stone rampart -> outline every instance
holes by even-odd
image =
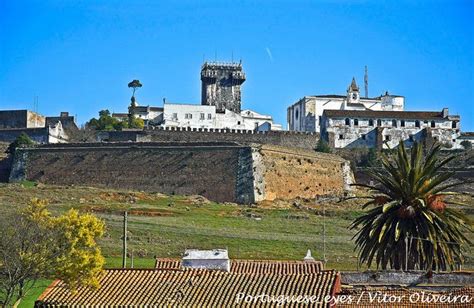
[[[82,185],[157,192],[169,194],[186,195],[202,195],[214,201],[248,204],[266,200],[304,198],[313,198],[319,195],[341,194],[352,178],[343,167],[349,163],[336,155],[316,153],[312,151],[265,145],[241,145],[234,143],[149,143],[141,142],[131,143],[120,143],[63,144],[45,145],[34,148],[23,148],[16,151],[9,181],[28,180],[60,185]]]

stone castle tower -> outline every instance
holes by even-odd
[[[231,63],[205,62],[202,67],[201,71],[202,91],[202,96],[201,105],[216,105],[216,112],[223,112],[227,109],[240,114],[241,108],[241,86],[245,80],[245,73],[243,72],[241,63]]]

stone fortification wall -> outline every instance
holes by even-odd
[[[319,195],[340,194],[352,180],[351,170],[344,167],[349,163],[336,155],[321,154],[306,150],[266,145],[241,146],[235,143],[138,143],[49,144],[34,148],[20,149],[15,153],[15,158],[10,176],[11,181],[29,180],[58,185],[83,185],[158,192],[167,194],[190,195],[198,194],[215,201],[244,203],[248,204],[266,200],[304,198],[313,198]]]
[[[164,142],[235,142],[248,145],[254,143],[275,145],[293,148],[292,147],[308,149],[314,149],[319,139],[319,133],[306,133],[282,131],[257,132],[251,130],[217,129],[190,129],[182,128],[168,129],[159,128],[155,129],[150,129],[142,131],[121,131],[101,132],[97,135],[99,141],[123,142],[127,141]]]
[[[265,200],[306,198],[310,199],[319,196],[331,194],[340,194],[344,192],[353,181],[352,175],[347,161],[335,155],[321,153],[300,149],[293,149],[280,147],[276,146],[264,145],[260,149],[262,167],[260,171],[264,180],[264,188]]]

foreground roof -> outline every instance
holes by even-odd
[[[285,295],[290,296],[309,295],[321,299],[321,303],[314,303],[315,307],[327,307],[323,300],[325,296],[332,296],[338,292],[340,280],[338,272],[334,271],[322,271],[315,274],[298,274],[284,275],[275,273],[271,274],[243,274],[230,272],[206,270],[115,269],[113,270],[105,270],[100,279],[101,288],[97,290],[84,287],[79,288],[76,293],[69,291],[63,282],[58,280],[45,290],[36,303],[35,307],[85,307],[96,306],[119,307],[159,307],[172,305],[190,307],[225,307],[239,305],[238,300],[242,293],[255,296],[260,294],[278,296]],[[270,306],[276,306],[276,304],[257,302],[253,305]],[[240,305],[246,304],[241,300]],[[293,306],[298,306],[294,302]]]
[[[323,271],[323,264],[319,261],[314,261],[310,262],[306,261],[276,260],[230,260],[230,273],[247,274],[276,274],[285,275],[314,274]],[[177,270],[182,268],[180,259],[168,259],[156,258],[155,268],[160,269],[173,269]]]

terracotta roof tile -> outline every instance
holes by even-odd
[[[317,273],[323,270],[323,266],[322,262],[318,261],[309,262],[303,261],[279,260],[230,260],[231,268],[231,273],[264,274],[312,274]],[[182,269],[180,259],[168,259],[156,258],[155,268],[160,269]]]
[[[315,296],[322,299],[326,296],[338,293],[339,275],[337,271],[324,271],[314,274],[289,275],[271,274],[243,274],[219,271],[201,270],[170,270],[116,269],[114,270],[105,270],[100,279],[101,288],[95,290],[84,287],[79,288],[76,293],[69,291],[61,281],[56,281],[42,294],[36,303],[36,307],[105,307],[158,307],[175,305],[185,307],[223,307],[236,306],[237,295],[242,292],[251,295],[263,294],[276,296],[281,295],[296,296],[300,295]],[[259,306],[276,306],[276,304],[263,303],[257,302]],[[320,307],[326,306],[323,302],[313,306]]]

